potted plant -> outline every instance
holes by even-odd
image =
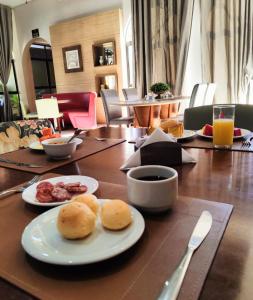
[[[161,98],[161,94],[162,94],[170,89],[170,88],[169,84],[160,82],[153,84],[150,88],[150,89],[153,93],[157,94],[157,97],[155,98],[159,99]]]

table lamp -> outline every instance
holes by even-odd
[[[63,115],[63,114],[59,112],[59,110],[58,103],[56,98],[43,98],[45,99],[41,99],[35,100],[35,101],[38,117],[40,119],[54,119],[54,121],[57,120],[57,123],[59,132],[61,131],[60,120],[60,119]]]

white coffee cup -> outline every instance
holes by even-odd
[[[156,165],[145,165],[147,166],[142,166],[131,169],[127,174],[128,199],[130,203],[146,211],[155,212],[161,212],[170,209],[176,200],[178,196],[178,174],[176,170],[172,168],[164,166]],[[158,176],[164,178],[159,180]]]

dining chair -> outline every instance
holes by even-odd
[[[194,86],[191,94],[189,107],[191,108],[200,106],[204,105],[207,88],[208,84],[206,83],[197,83],[199,84],[195,84],[195,86]]]
[[[122,89],[123,94],[125,98],[126,102],[129,101],[138,100],[138,98],[137,89],[135,88],[126,88]],[[134,117],[134,108],[132,107],[127,107],[128,112],[128,116],[130,116]]]
[[[204,101],[203,105],[212,105],[213,103],[215,93],[216,89],[216,83],[208,83],[207,87]]]
[[[246,98],[247,103],[249,104],[253,104],[253,80],[250,80],[247,93]]]
[[[207,106],[203,106],[191,108],[186,109],[184,113],[184,127],[185,129],[194,130],[198,130],[202,128],[205,124],[211,124],[213,123],[212,118],[213,120],[213,105],[205,105]],[[253,105],[243,104],[236,104],[235,107],[235,127],[247,129],[251,131],[253,131],[253,124],[252,120],[253,112]]]
[[[101,92],[102,100],[104,108],[107,126],[114,125],[127,125],[128,128],[131,123],[133,123],[133,117],[129,116],[127,117],[123,117],[121,107],[116,105],[111,105],[110,103],[114,102],[118,102],[120,101],[117,93],[116,90],[112,89],[102,89]]]
[[[20,105],[23,118],[23,119],[27,120],[32,119],[38,119],[38,114],[36,112],[32,112],[28,113],[27,109],[23,101],[21,99],[20,101]]]

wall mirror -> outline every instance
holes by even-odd
[[[93,46],[93,52],[94,66],[100,66],[115,65],[116,63],[116,59],[115,42],[113,41],[110,41],[106,42],[98,43],[94,45]]]
[[[101,89],[113,89],[117,90],[118,88],[118,83],[117,74],[106,74],[102,75],[97,75],[96,78],[96,90],[98,97],[102,96],[100,94]]]

